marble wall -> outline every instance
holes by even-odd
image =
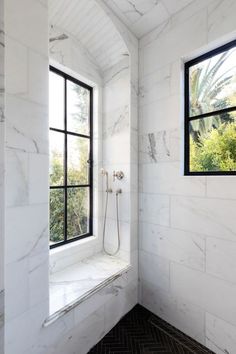
[[[113,193],[109,194],[105,244],[108,251],[112,253],[117,249],[118,242],[117,235],[116,212],[116,191],[121,187],[122,193],[118,195],[119,201],[120,235],[121,235],[121,247],[118,256],[124,258],[129,261],[130,255],[130,88],[129,84],[130,78],[130,61],[128,56],[123,60],[108,70],[104,73],[103,94],[103,166],[109,173],[109,185],[112,189]],[[124,179],[120,181],[112,178],[113,171],[121,171],[124,173]],[[106,188],[104,178],[104,194]]]
[[[93,226],[94,238],[89,240],[87,239],[80,241],[78,247],[74,244],[69,245],[62,253],[59,247],[50,251],[50,272],[53,273],[62,269],[83,259],[94,255],[102,250],[102,236],[101,231],[103,214],[102,201],[103,196],[102,189],[102,178],[100,172],[102,165],[102,94],[103,74],[99,66],[92,59],[87,50],[74,36],[62,29],[53,25],[49,24],[49,59],[51,65],[84,82],[93,87],[94,108],[93,111],[93,161],[94,165],[93,174],[93,194],[94,208],[93,212],[94,218]]]
[[[5,91],[5,84],[4,80],[5,70],[4,59],[5,49],[4,26],[4,4],[3,0],[0,0],[0,196],[1,194],[0,203],[0,353],[4,353],[4,150],[5,128],[5,114],[4,110]]]
[[[48,151],[48,40],[47,7],[43,2],[35,0],[24,0],[20,2],[8,0],[5,3],[5,25],[6,37],[5,41],[6,85],[6,131],[5,146],[6,162],[5,166],[6,174],[5,243],[5,354],[34,352],[33,347],[43,322],[48,313]]]
[[[5,147],[6,161],[5,168],[6,172],[5,243],[5,289],[6,293],[5,312],[6,316],[5,331],[5,354],[36,354],[75,353],[84,354],[105,334],[113,327],[120,318],[137,303],[137,247],[133,254],[132,268],[120,277],[75,308],[65,313],[55,321],[44,325],[49,313],[49,282],[48,278],[49,262],[48,237],[48,63],[48,16],[47,1],[41,0],[6,0],[5,4],[6,50],[5,54],[6,70],[6,128]],[[133,41],[126,43],[131,54],[130,64],[137,69],[137,42],[120,22],[119,27],[120,33]],[[137,113],[134,106],[136,101],[130,99],[130,119],[133,127],[137,122]],[[137,73],[132,68],[130,86],[137,81]],[[137,217],[132,223],[131,232],[134,233]],[[134,139],[134,134],[130,134],[130,144]],[[134,204],[131,212],[135,215]],[[135,156],[136,151],[128,154]]]
[[[219,354],[236,352],[236,324],[235,320],[236,308],[235,300],[236,290],[235,276],[236,224],[235,218],[236,200],[235,190],[236,180],[234,176],[225,177],[183,176],[183,110],[182,59],[200,54],[235,38],[236,29],[235,20],[236,2],[231,0],[195,0],[152,32],[140,40],[139,124],[139,181],[140,251],[139,255],[140,285],[140,302],[161,317]]]

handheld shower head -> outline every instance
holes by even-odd
[[[108,172],[103,168],[101,168],[101,175],[104,176],[108,176]]]

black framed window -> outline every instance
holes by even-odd
[[[227,175],[236,174],[236,40],[231,42],[185,63],[185,175]]]
[[[64,73],[53,67],[50,67],[49,78],[49,116],[50,132],[49,136],[50,156],[50,249],[91,235],[92,235],[93,185],[92,186],[93,174],[93,168],[92,164],[93,158],[93,123],[92,119],[93,105],[93,88]]]

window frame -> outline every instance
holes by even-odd
[[[49,131],[52,131],[62,133],[64,136],[64,163],[63,167],[64,171],[64,182],[62,186],[53,186],[49,185],[50,192],[52,190],[60,189],[64,191],[64,237],[63,241],[60,241],[50,245],[50,249],[62,246],[88,237],[93,235],[93,87],[90,86],[79,80],[56,68],[50,65],[49,68],[49,72],[52,72],[60,76],[64,79],[64,129],[53,128],[49,125]],[[67,80],[68,80],[88,90],[90,94],[89,111],[89,135],[82,134],[73,132],[67,130]],[[68,240],[67,233],[67,209],[68,189],[72,188],[89,188],[89,232],[72,238]],[[67,177],[68,165],[68,158],[67,149],[68,145],[67,138],[68,135],[73,136],[89,139],[89,157],[88,161],[89,167],[89,175],[88,184],[68,185]],[[50,236],[49,241],[50,243]]]
[[[192,117],[190,117],[190,101],[189,78],[189,71],[191,67],[207,59],[209,59],[223,52],[231,49],[236,47],[236,40],[232,41],[197,57],[184,63],[184,175],[187,176],[191,175],[192,176],[197,175],[204,176],[208,176],[232,175],[236,175],[236,171],[198,171],[190,172],[190,140],[189,125],[192,120],[203,119],[210,116],[228,112],[236,111],[236,106],[231,107],[219,110],[217,110],[205,113]]]

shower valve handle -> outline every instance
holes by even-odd
[[[124,178],[124,174],[123,171],[113,171],[113,181],[115,181],[115,179],[122,180]]]

